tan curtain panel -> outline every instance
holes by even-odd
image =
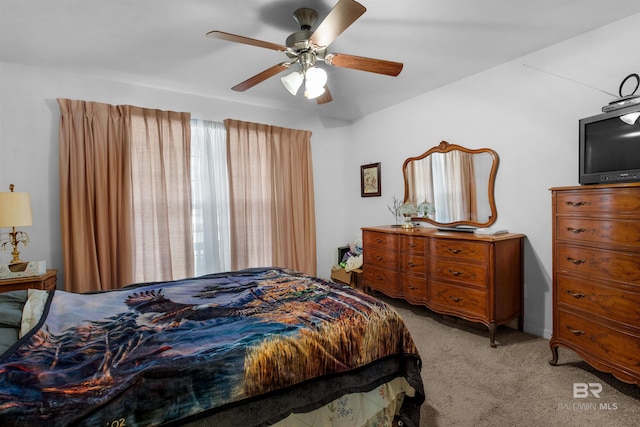
[[[130,107],[132,139],[132,173],[134,248],[134,282],[174,280],[193,276],[194,264],[191,212],[190,152],[190,114]]]
[[[60,192],[62,244],[63,248],[64,283],[66,291],[81,292],[119,288],[132,282],[133,277],[132,262],[132,228],[131,179],[128,143],[128,118],[123,108],[99,103],[58,99],[61,116],[59,132]]]
[[[311,132],[227,119],[224,123],[227,129],[230,196],[232,269],[272,266],[289,268],[312,275],[316,275],[316,249],[315,216],[311,146]]]
[[[76,292],[115,289],[134,282],[164,280],[186,277],[193,274],[193,255],[191,241],[189,156],[190,130],[190,114],[151,110],[128,106],[115,106],[92,102],[58,99],[61,113],[59,139],[61,224],[66,290]]]

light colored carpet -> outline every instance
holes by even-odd
[[[403,317],[415,341],[423,360],[423,377],[426,399],[421,416],[421,427],[478,426],[514,427],[519,426],[640,426],[640,387],[624,383],[607,374],[601,373],[592,368],[571,350],[561,347],[558,366],[550,366],[551,353],[547,340],[505,327],[498,328],[497,337],[498,348],[490,348],[487,328],[482,325],[436,314],[422,307],[412,306],[405,302],[376,295],[394,306]],[[598,383],[602,385],[601,397],[574,398],[574,383]]]

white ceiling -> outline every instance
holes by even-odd
[[[397,78],[327,66],[333,102],[323,105],[304,99],[300,93],[295,98],[286,91],[276,76],[244,92],[234,92],[229,88],[261,71],[287,59],[284,53],[205,37],[207,31],[218,30],[284,45],[286,37],[299,29],[291,14],[299,7],[311,7],[319,11],[319,23],[338,0],[0,0],[0,61],[77,72],[113,80],[300,112],[323,117],[353,120],[476,73],[633,14],[640,13],[640,0],[360,0],[368,11],[330,45],[328,51],[402,62],[405,68]]]

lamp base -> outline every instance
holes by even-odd
[[[21,262],[13,262],[8,265],[9,270],[12,272],[21,272],[26,271],[27,268],[29,264],[29,262],[25,262],[19,261]]]
[[[15,232],[14,235],[13,247],[12,256],[12,261],[8,264],[13,265],[17,264],[21,264],[25,263],[20,259],[20,253],[17,248],[17,243],[15,240]]]

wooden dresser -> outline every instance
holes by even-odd
[[[5,292],[17,290],[33,289],[48,290],[55,290],[57,282],[57,269],[47,269],[44,275],[0,280],[0,292]]]
[[[640,183],[552,188],[553,224],[553,336],[550,341],[552,356],[551,364],[556,365],[558,361],[558,347],[563,346],[573,350],[596,369],[611,373],[620,380],[640,385]]]
[[[396,298],[402,298],[414,304],[423,305],[436,312],[459,317],[484,324],[489,328],[491,346],[495,348],[495,333],[497,326],[518,319],[518,328],[522,331],[523,307],[523,253],[524,235],[511,233],[494,236],[480,236],[464,232],[442,232],[432,228],[423,227],[406,229],[382,226],[363,228],[363,286]]]

